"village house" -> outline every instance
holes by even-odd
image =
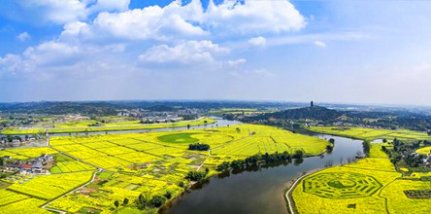
[[[48,169],[47,164],[52,164],[54,160],[53,156],[49,155],[42,155],[34,160],[22,162],[24,161],[17,161],[8,165],[9,167],[13,167],[18,168],[21,174],[44,174],[48,173]]]

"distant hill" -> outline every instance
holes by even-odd
[[[175,111],[183,108],[174,107],[165,105],[155,105],[153,106],[147,107],[144,109],[151,111],[162,111],[164,112]]]
[[[314,106],[312,107],[308,107],[293,109],[286,110],[273,113],[269,113],[256,116],[247,118],[244,120],[251,121],[265,120],[272,119],[295,120],[308,119],[324,121],[332,121],[338,118],[343,115],[343,112],[322,107],[318,106]]]
[[[121,106],[114,104],[106,102],[30,102],[26,103],[12,103],[0,104],[0,112],[17,113],[24,113],[47,114],[75,114],[98,115],[109,115],[116,114],[115,108],[121,108]]]

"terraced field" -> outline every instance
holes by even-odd
[[[430,176],[426,173],[416,173],[410,177],[404,177],[396,171],[386,155],[381,149],[381,144],[372,144],[372,146],[369,158],[363,159],[355,163],[325,169],[312,174],[301,180],[292,193],[297,213],[428,213],[431,208],[431,197],[427,198],[412,198],[407,195],[405,191],[416,191],[431,190],[430,181],[425,180]]]
[[[189,182],[184,178],[189,171],[204,171],[207,167],[210,175],[215,174],[215,167],[222,162],[240,159],[253,155],[286,151],[292,153],[300,149],[308,156],[320,154],[325,151],[328,142],[317,138],[292,133],[288,131],[266,126],[242,124],[219,128],[197,130],[136,134],[99,135],[84,137],[52,137],[49,147],[29,149],[10,149],[0,152],[7,155],[11,154],[20,159],[26,159],[44,154],[51,154],[55,156],[56,164],[51,170],[52,175],[40,175],[33,177],[17,177],[12,180],[3,180],[9,184],[0,194],[13,195],[8,203],[0,204],[0,210],[12,211],[18,207],[14,203],[24,203],[28,201],[36,212],[45,212],[40,206],[46,203],[48,208],[74,213],[89,209],[104,213],[109,213],[115,211],[121,213],[130,213],[138,211],[134,202],[140,194],[149,199],[156,195],[164,195],[169,192],[172,198],[182,193]],[[197,142],[210,145],[210,151],[194,151],[188,150],[188,144]],[[126,198],[131,201],[126,205],[121,205],[117,210],[113,202],[117,200],[122,202]],[[147,207],[145,212],[155,213],[158,209],[154,207]],[[97,169],[95,180],[84,186],[91,178]]]

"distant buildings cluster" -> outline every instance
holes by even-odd
[[[142,109],[123,109],[118,111],[117,115],[120,116],[133,117],[139,119],[144,123],[153,123],[174,122],[179,121],[185,119],[193,119],[197,118],[200,113],[201,115],[201,110],[195,109],[182,109],[166,111],[153,111]]]
[[[35,136],[1,136],[0,139],[0,148],[20,147],[21,146],[40,146],[41,142],[46,144],[46,140],[42,138],[42,137],[38,135],[33,135]]]
[[[49,173],[49,168],[51,168],[54,164],[54,159],[52,155],[42,155],[32,160],[25,160],[27,161],[19,160],[13,160],[10,156],[6,156],[2,157],[3,161],[3,166],[1,166],[2,170],[7,172],[8,171],[19,171],[20,174],[45,174]]]

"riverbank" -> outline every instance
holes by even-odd
[[[294,190],[296,186],[302,179],[311,174],[320,170],[322,170],[320,169],[318,170],[313,170],[308,172],[304,172],[300,177],[293,179],[289,181],[290,185],[286,187],[285,194],[284,194],[286,201],[289,214],[295,214],[297,209],[296,209],[292,195],[292,191]]]
[[[276,213],[285,214],[289,213],[286,203],[285,193],[288,189],[286,186],[286,180],[294,179],[294,176],[302,175],[303,172],[313,172],[324,168],[326,162],[330,161],[335,162],[341,159],[346,160],[354,157],[357,151],[362,149],[362,141],[353,140],[348,138],[326,135],[318,135],[323,139],[335,138],[336,145],[331,154],[320,155],[304,158],[302,163],[294,163],[267,168],[259,169],[255,171],[247,171],[237,174],[231,174],[223,178],[216,176],[211,177],[206,185],[202,189],[190,190],[180,196],[169,204],[170,208],[164,210],[165,213],[185,213],[189,214],[200,213],[214,214],[219,213]]]

